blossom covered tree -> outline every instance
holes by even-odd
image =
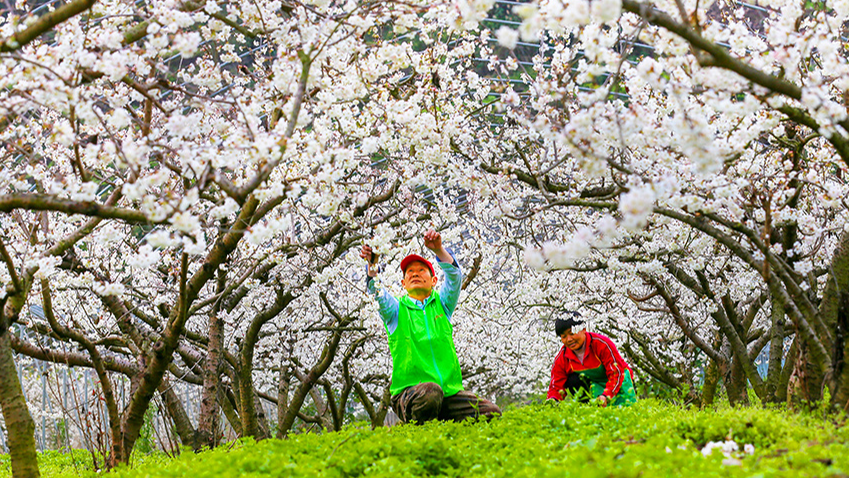
[[[515,12],[524,19],[519,30],[524,41],[545,38],[548,46],[523,74],[530,85],[523,95],[507,87],[500,98],[508,126],[496,132],[503,140],[500,151],[485,158],[479,166],[495,176],[512,178],[500,192],[500,212],[511,220],[535,221],[527,230],[541,231],[527,243],[526,262],[537,269],[575,271],[607,279],[596,292],[621,297],[624,292],[640,311],[670,317],[687,340],[710,359],[709,369],[722,368],[746,378],[762,401],[782,399],[791,373],[780,368],[784,337],[792,336],[793,389],[802,399],[817,400],[828,386],[835,407],[843,408],[849,399],[843,364],[849,234],[846,228],[846,111],[842,95],[846,66],[839,37],[845,14],[842,7],[805,9],[803,4],[788,2],[766,8],[756,18],[734,5],[677,2],[651,3],[626,2],[552,2],[516,7]],[[661,324],[643,312],[617,322],[628,334],[656,335]],[[773,355],[766,384],[758,374],[752,360],[768,342]],[[458,145],[458,151],[468,157],[481,154],[474,145]],[[499,35],[501,45],[515,47],[516,38]],[[712,319],[705,330],[693,315]],[[567,228],[544,228],[561,220],[567,221]],[[658,377],[665,371],[653,364]],[[509,75],[510,57],[503,72]]]
[[[32,425],[12,364],[12,350],[45,360],[93,367],[98,372],[109,414],[113,462],[127,461],[140,431],[146,409],[168,374],[203,385],[205,409],[199,437],[210,440],[210,420],[217,400],[242,434],[260,436],[253,382],[255,351],[270,321],[296,341],[324,316],[336,321],[325,328],[327,351],[311,369],[284,415],[290,423],[305,395],[331,363],[351,315],[339,315],[333,296],[351,291],[345,252],[375,230],[383,237],[380,248],[432,210],[416,188],[437,174],[447,157],[449,137],[462,134],[463,115],[438,117],[437,106],[451,108],[451,92],[432,89],[444,59],[471,53],[440,48],[417,52],[410,43],[385,41],[385,26],[444,29],[444,22],[421,17],[422,7],[400,3],[246,4],[154,3],[134,6],[118,2],[78,5],[66,14],[21,18],[13,11],[4,17],[2,118],[4,147],[3,195],[4,247],[3,407],[16,476],[36,475]],[[9,331],[17,323],[62,341],[77,342],[86,353],[64,352],[29,343]],[[110,389],[110,372],[122,373],[132,380],[132,397],[121,411]],[[21,315],[34,293],[39,293],[47,320]],[[395,161],[419,143],[421,162]],[[419,121],[421,106],[431,102],[431,121]],[[174,419],[190,439],[187,420]]]

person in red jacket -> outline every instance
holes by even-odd
[[[555,330],[563,345],[555,358],[551,373],[551,380],[547,398],[559,401],[570,395],[577,395],[579,399],[592,397],[600,406],[611,406],[630,405],[637,401],[632,379],[632,371],[619,353],[614,343],[606,336],[596,333],[587,332],[578,313],[572,312],[572,316],[564,320],[560,319],[555,320]]]

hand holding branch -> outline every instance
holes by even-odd
[[[368,275],[371,277],[376,277],[378,272],[377,262],[378,254],[374,253],[372,249],[368,244],[364,244],[361,249],[360,256],[368,262]]]
[[[432,251],[442,262],[453,263],[453,259],[444,247],[442,243],[441,234],[433,229],[430,229],[423,234],[424,242],[425,247]]]

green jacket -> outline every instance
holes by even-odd
[[[387,327],[393,368],[390,392],[394,396],[408,387],[427,382],[439,383],[445,396],[451,396],[463,390],[460,367],[453,340],[453,327],[447,317],[438,293],[434,291],[426,301],[423,310],[406,295],[400,299],[397,327],[392,331]]]

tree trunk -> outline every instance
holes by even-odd
[[[40,476],[35,441],[35,424],[29,412],[18,376],[10,341],[10,331],[5,324],[0,324],[0,400],[8,437],[8,446],[10,450],[13,478],[28,478]]]
[[[239,377],[239,414],[241,418],[244,436],[252,436],[260,439],[264,438],[259,425],[252,377],[254,356],[254,351],[262,326],[282,312],[297,296],[278,288],[275,302],[268,308],[256,315],[250,324],[241,345],[239,369],[237,373]]]
[[[331,336],[326,344],[318,361],[311,369],[297,389],[293,398],[288,407],[287,412],[279,425],[282,435],[286,437],[294,422],[309,392],[334,360],[342,334],[342,331],[337,328],[333,331]],[[340,327],[348,324],[339,324]]]
[[[786,403],[788,400],[788,391],[791,377],[798,354],[798,339],[794,338],[790,348],[784,360],[778,386],[776,392],[776,399],[778,403]]]
[[[237,436],[243,437],[241,420],[230,397],[223,387],[219,387],[218,392],[218,401],[224,414]]]
[[[364,388],[359,382],[355,382],[353,386],[355,392],[358,396],[361,402],[369,417],[373,429],[384,425],[385,418],[388,412],[391,395],[389,386],[385,387],[381,400],[376,408]]]
[[[805,403],[810,404],[817,402],[822,396],[822,390],[823,376],[822,371],[816,361],[811,358],[810,348],[806,340],[797,340],[798,352],[791,377],[788,389],[788,400],[791,404],[798,405]]]
[[[721,376],[722,376],[719,363],[715,360],[711,359],[705,371],[705,377],[701,397],[701,404],[702,408],[710,406],[714,404],[717,389]]]
[[[372,425],[375,427],[384,425],[386,417],[390,409],[391,395],[391,388],[389,383],[383,390],[383,395],[376,411],[375,420]]]
[[[174,423],[178,435],[181,441],[182,445],[191,447],[195,452],[201,447],[195,438],[195,431],[189,418],[179,398],[174,391],[171,384],[164,379],[159,388],[159,391],[168,412]]]
[[[849,309],[849,292],[845,291],[842,294],[841,306],[837,315],[835,342],[836,347],[835,351],[834,370],[835,377],[834,390],[832,397],[832,407],[838,411],[845,411],[849,410],[849,367],[846,362],[849,352]]]
[[[254,408],[256,416],[256,421],[257,427],[255,436],[257,440],[262,440],[270,438],[270,430],[266,414],[265,409],[262,405],[260,397],[257,395],[254,396]]]
[[[218,419],[218,411],[217,400],[220,376],[219,374],[220,368],[221,353],[223,341],[223,321],[216,313],[212,313],[209,318],[209,340],[207,348],[207,356],[203,364],[203,385],[200,414],[198,426],[198,437],[197,441],[200,446],[207,446],[211,449],[217,445]]]
[[[8,435],[7,440],[11,458],[13,478],[27,478],[40,476],[35,440],[35,424],[29,411],[24,393],[18,375],[11,344],[11,324],[15,323],[19,313],[24,304],[23,295],[19,294],[0,299],[0,403]],[[20,289],[28,290],[28,287],[21,286]],[[5,254],[5,247],[1,250]]]
[[[741,386],[742,390],[736,389],[739,397],[745,397],[746,404],[749,401],[746,392],[747,386],[746,379],[750,381],[758,397],[763,400],[765,394],[763,381],[758,374],[755,364],[749,357],[744,340],[747,336],[747,332],[738,321],[733,322],[721,308],[712,314],[722,332],[728,340],[733,353],[732,372],[732,381],[736,384],[731,387]],[[733,305],[728,303],[724,303],[725,310],[733,310]],[[722,302],[731,302],[724,296]],[[729,389],[729,400],[732,394]],[[740,378],[736,377],[739,372]]]
[[[772,303],[771,318],[772,326],[770,330],[770,339],[769,358],[766,388],[766,396],[765,401],[771,403],[778,403],[777,392],[780,385],[780,381],[782,368],[782,360],[784,352],[784,321],[785,311],[783,305],[774,299]]]
[[[832,408],[846,410],[849,406],[849,367],[845,364],[849,353],[849,317],[849,265],[849,231],[844,231],[841,236],[840,243],[836,249],[830,265],[830,272],[823,293],[823,298],[819,308],[824,322],[835,334],[835,346],[833,352],[833,362],[832,379],[830,385],[832,392]]]
[[[789,396],[789,401],[793,404],[800,404],[804,402],[811,404],[819,400],[822,395],[823,374],[819,365],[816,361],[811,358],[811,354],[807,341],[802,340],[798,340],[798,353],[790,383]]]
[[[280,425],[284,422],[285,417],[288,410],[288,399],[291,377],[290,371],[291,367],[288,354],[284,359],[280,369],[280,377],[278,383],[277,423],[277,427],[276,438],[281,439],[285,436]]]
[[[728,395],[729,402],[732,406],[736,406],[740,405],[745,406],[749,404],[747,390],[746,376],[739,358],[735,355],[732,359],[730,370],[726,377],[726,388]]]

